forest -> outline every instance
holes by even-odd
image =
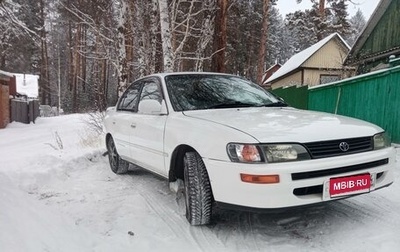
[[[333,32],[338,32],[351,46],[366,23],[363,13],[359,10],[352,18],[348,13],[348,5],[353,3],[349,0],[302,0],[312,2],[312,8],[298,11],[282,16],[276,6],[277,1],[284,1],[294,5],[301,0],[108,0],[0,0],[0,69],[14,73],[36,74],[40,76],[39,83],[40,103],[52,106],[58,106],[58,99],[62,109],[67,113],[95,111],[103,111],[109,106],[113,106],[120,95],[132,81],[146,75],[159,72],[184,71],[209,71],[236,74],[260,84],[265,70],[276,63],[283,64],[294,54],[310,46]]]

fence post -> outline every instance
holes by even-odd
[[[31,122],[35,123],[35,121],[39,114],[39,108],[38,101],[36,100],[32,100],[28,102],[29,112],[29,122]]]
[[[11,122],[16,121],[15,118],[16,120],[15,116],[16,118],[16,110],[17,112],[16,107],[16,105],[14,100],[12,100],[10,101],[11,115],[11,121],[10,119]]]
[[[33,113],[34,111],[34,122],[36,119],[40,114],[39,106],[39,102],[38,100],[34,100],[33,102],[34,108]]]
[[[28,119],[29,123],[32,122],[34,122],[35,119],[33,113],[33,101],[28,101]]]

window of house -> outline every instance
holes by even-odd
[[[320,84],[330,83],[332,82],[339,81],[340,79],[340,75],[320,75]]]

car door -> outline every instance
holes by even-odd
[[[133,144],[131,150],[132,154],[139,165],[163,176],[168,176],[164,166],[164,159],[165,155],[164,150],[164,131],[167,115],[143,114],[139,110],[135,118],[135,128],[132,132],[132,140]],[[143,80],[143,87],[141,91],[139,103],[143,100],[150,99],[155,100],[161,104],[163,100],[163,94],[160,81],[157,77],[152,77]]]
[[[137,110],[140,92],[142,85],[142,81],[137,81],[128,87],[121,97],[117,105],[116,110],[111,120],[113,131],[112,133],[116,146],[118,152],[121,157],[126,160],[132,162],[131,147],[132,142],[131,136],[134,129],[134,122],[136,121],[134,118],[137,113]]]

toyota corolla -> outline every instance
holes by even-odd
[[[388,186],[393,182],[393,170],[395,166],[395,152],[383,129],[370,123],[355,119],[326,113],[301,110],[290,107],[280,99],[255,84],[237,76],[211,73],[165,73],[144,77],[131,84],[123,94],[115,106],[108,109],[104,121],[109,160],[112,171],[118,174],[126,173],[131,163],[165,177],[176,191],[184,191],[186,207],[186,217],[191,225],[203,225],[210,223],[215,205],[256,209],[278,209],[331,201],[369,192]]]

